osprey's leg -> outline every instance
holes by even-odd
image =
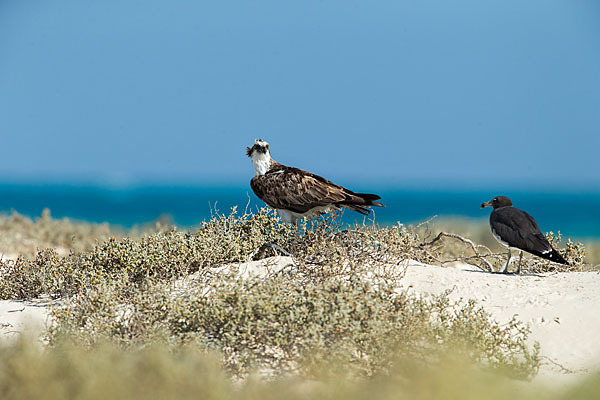
[[[259,260],[264,258],[266,251],[270,249],[277,255],[282,255],[292,257],[291,253],[284,249],[280,246],[274,243],[267,242],[269,243],[264,243],[254,255],[252,258],[254,260]],[[285,223],[291,224],[296,227],[296,232],[298,229],[298,218],[284,210],[276,210],[283,221]]]
[[[518,266],[517,267],[516,274],[520,274],[520,267],[522,259],[523,253],[522,249],[519,254]]]
[[[287,251],[280,246],[273,243],[264,243],[259,249],[256,254],[252,257],[254,260],[258,260],[262,259],[267,249],[271,249],[277,254],[278,252],[282,254],[283,255],[291,257],[292,255]]]
[[[511,251],[509,247],[508,250],[508,257],[506,262],[500,271],[497,272],[505,274],[507,273],[508,266],[510,262],[511,256]]]

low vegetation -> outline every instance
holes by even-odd
[[[67,218],[56,219],[51,217],[50,210],[44,209],[40,217],[33,219],[13,211],[10,215],[0,214],[0,255],[4,258],[11,258],[17,256],[21,256],[29,259],[35,257],[40,249],[52,248],[62,255],[66,255],[70,252],[78,252],[91,251],[95,244],[106,240],[112,237],[123,238],[121,237],[138,238],[148,234],[164,231],[170,227],[165,221],[159,220],[152,223],[134,227],[128,230],[107,224],[108,223],[97,224],[74,220]]]
[[[140,288],[127,296],[121,288],[103,287],[77,296],[53,312],[57,322],[50,337],[53,343],[66,336],[90,348],[105,340],[116,342],[125,348],[131,348],[157,341],[179,344],[193,343],[202,348],[214,350],[222,354],[224,366],[234,375],[243,376],[254,370],[271,375],[298,373],[305,376],[316,366],[331,362],[339,370],[358,376],[371,376],[393,368],[396,353],[423,361],[447,348],[491,370],[504,369],[517,378],[528,378],[536,374],[539,363],[538,347],[529,348],[525,341],[529,331],[515,321],[501,327],[474,303],[459,304],[451,303],[445,295],[426,299],[414,297],[382,285],[375,286],[366,279],[332,277],[301,285],[292,277],[284,274],[266,279],[245,279],[216,275],[205,285],[182,289],[172,285],[153,285]]]
[[[71,250],[78,252],[90,250],[96,241],[107,239],[117,233],[112,231],[107,224],[95,224],[72,221],[68,219],[55,219],[50,216],[50,211],[46,208],[40,217],[34,220],[15,212],[9,215],[0,216],[0,250],[4,256],[11,256],[18,255],[26,257],[33,257],[39,249],[54,248],[66,254]]]
[[[282,386],[289,397],[299,396],[303,389],[281,383],[291,379],[317,379],[324,384],[308,389],[315,397],[334,396],[336,378],[344,377],[346,399],[371,389],[381,379],[379,398],[388,398],[399,386],[407,396],[423,390],[421,372],[447,386],[444,364],[450,359],[463,361],[472,374],[496,374],[526,380],[536,375],[540,364],[539,347],[527,341],[529,331],[516,320],[501,326],[473,301],[450,302],[448,295],[418,297],[398,289],[406,259],[445,265],[456,258],[484,268],[481,257],[494,261],[494,251],[450,237],[431,245],[432,227],[358,225],[343,228],[334,215],[297,228],[284,224],[266,208],[255,214],[237,215],[235,208],[230,215],[218,215],[191,232],[179,232],[175,227],[157,226],[137,235],[117,234],[107,226],[88,226],[63,220],[55,221],[46,214],[34,222],[14,214],[3,229],[12,224],[42,246],[50,246],[34,255],[0,261],[0,298],[23,299],[46,295],[58,300],[52,311],[53,320],[46,337],[47,351],[39,352],[25,342],[1,349],[0,386],[3,393],[10,393],[10,382],[37,382],[40,387],[49,386],[46,398],[92,397],[97,392],[105,396],[164,398],[177,387],[212,398],[244,397],[275,397]],[[289,264],[282,268],[265,267],[262,275],[246,275],[239,264],[272,255],[262,244],[271,243],[292,254]],[[583,260],[584,246],[567,242],[566,255],[578,269],[587,268]],[[547,270],[547,264],[527,257],[523,270]],[[85,371],[105,371],[110,388]],[[148,391],[133,394],[131,381],[148,383]],[[245,387],[231,386],[230,377],[245,378]],[[267,382],[252,383],[253,373],[271,377]],[[74,232],[82,232],[76,241],[64,239]],[[69,250],[66,256],[52,248],[60,245]],[[23,385],[36,398],[34,383]],[[27,363],[36,365],[28,370],[17,366]],[[36,229],[47,230],[47,234],[36,233]],[[57,368],[65,372],[59,379]],[[550,235],[552,242],[561,237]]]
[[[263,379],[253,376],[243,381],[232,381],[222,368],[218,355],[199,350],[194,346],[174,347],[156,343],[129,352],[109,343],[103,343],[91,349],[65,342],[43,350],[25,339],[10,346],[0,346],[0,392],[4,400],[39,399],[53,400],[74,399],[87,400],[119,398],[136,400],[169,399],[237,399],[241,400],[264,399],[316,399],[347,400],[370,399],[375,400],[408,399],[414,400],[445,399],[514,399],[583,400],[596,398],[600,388],[600,376],[596,374],[567,390],[532,388],[484,371],[457,357],[446,356],[439,366],[417,366],[409,359],[400,359],[392,371],[366,379],[355,379],[333,368],[315,368],[314,373],[322,378],[317,381],[297,376]]]

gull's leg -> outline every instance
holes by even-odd
[[[519,254],[518,266],[517,267],[516,274],[520,274],[520,267],[522,259],[523,253],[522,249]]]
[[[511,256],[511,251],[509,247],[508,250],[508,257],[506,262],[502,268],[499,272],[504,274],[508,273],[507,270],[508,266],[510,262]]]

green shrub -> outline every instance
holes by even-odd
[[[189,288],[166,284],[146,285],[125,296],[122,288],[113,286],[99,288],[77,295],[54,311],[55,323],[51,337],[51,343],[66,335],[89,347],[108,339],[129,347],[163,339],[171,343],[195,343],[202,348],[211,348],[222,354],[225,366],[233,373],[243,375],[253,370],[305,373],[327,361],[354,374],[369,376],[390,369],[397,354],[424,359],[444,348],[450,348],[470,359],[492,369],[507,368],[513,376],[528,378],[536,374],[539,363],[538,348],[529,349],[525,342],[529,332],[515,320],[503,327],[493,321],[487,313],[472,302],[452,304],[446,295],[423,299],[399,292],[382,280],[377,282],[357,276],[334,277],[300,283],[293,274],[282,274],[265,278],[236,278],[230,274],[217,274],[206,280],[191,281]]]

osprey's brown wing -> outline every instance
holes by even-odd
[[[374,201],[380,199],[378,195],[356,193],[333,183],[322,177],[297,168],[289,167],[278,164],[270,169],[266,174],[252,178],[250,185],[255,194],[271,207],[277,209],[285,209],[300,213],[304,213],[315,207],[333,205],[347,207],[364,214],[371,212],[365,207],[370,205],[383,206],[382,204]]]

